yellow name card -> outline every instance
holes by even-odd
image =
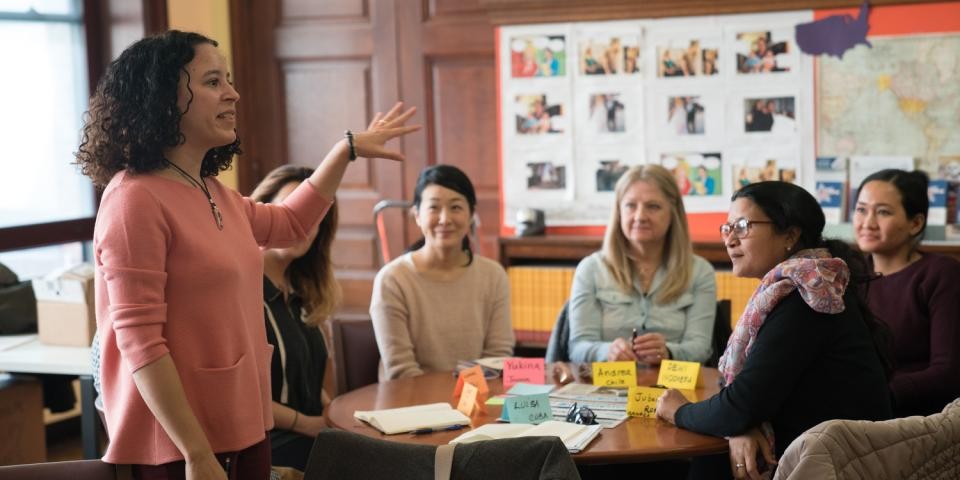
[[[660,366],[659,375],[657,383],[668,388],[674,388],[684,390],[695,390],[701,365],[697,362],[693,362],[670,360],[663,360]]]
[[[621,361],[619,362],[596,362],[592,364],[593,378],[593,385],[600,386],[619,388],[627,388],[637,386],[637,380],[636,363],[632,361]]]
[[[628,392],[628,401],[626,411],[629,416],[648,418],[656,418],[656,406],[657,400],[666,390],[661,388],[651,387],[631,387]]]

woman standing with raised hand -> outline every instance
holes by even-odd
[[[861,251],[868,253],[874,270],[881,275],[870,283],[868,298],[871,310],[890,327],[893,335],[896,369],[890,383],[896,416],[927,415],[940,412],[946,404],[960,396],[960,262],[950,257],[921,253],[917,249],[925,231],[929,206],[928,193],[928,177],[924,172],[890,169],[877,172],[864,179],[859,188],[853,219],[856,241]]]
[[[601,361],[639,360],[651,364],[659,364],[664,358],[700,362],[709,358],[716,307],[716,282],[713,268],[706,260],[694,254],[690,241],[682,198],[672,174],[660,165],[632,166],[616,184],[616,200],[606,232],[602,250],[587,257],[576,267],[569,304],[570,331],[569,348],[571,361],[581,363]]]
[[[101,374],[106,424],[111,441],[103,460],[112,463],[131,464],[136,478],[267,478],[271,452],[265,433],[273,426],[270,378],[271,349],[266,340],[262,306],[262,260],[258,246],[283,247],[303,239],[325,214],[350,160],[358,156],[403,159],[401,154],[383,148],[386,141],[419,128],[403,126],[414,110],[401,113],[399,104],[365,132],[349,133],[329,152],[314,173],[280,205],[260,205],[223,186],[214,176],[229,166],[240,144],[235,130],[235,105],[240,97],[230,83],[226,63],[215,41],[195,33],[171,31],[134,42],[110,65],[91,102],[76,163],[98,186],[105,186],[94,235],[97,317],[102,351]]]

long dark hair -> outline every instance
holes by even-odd
[[[415,209],[419,209],[424,189],[431,185],[438,185],[454,191],[462,195],[466,198],[472,218],[475,211],[477,202],[475,190],[468,176],[460,169],[451,165],[439,164],[425,168],[420,174],[415,187],[413,205]],[[468,256],[467,266],[472,264],[473,258],[472,248],[469,233],[462,239],[461,248]],[[421,237],[408,248],[408,252],[417,250],[425,246],[425,238]],[[471,223],[470,229],[474,228]]]
[[[318,233],[310,247],[302,256],[292,261],[284,274],[291,288],[303,298],[306,311],[306,323],[313,325],[319,325],[334,312],[341,300],[341,289],[335,278],[331,255],[331,248],[338,224],[338,213],[337,202],[335,201],[320,223]],[[273,202],[278,192],[287,184],[303,182],[312,175],[313,169],[291,165],[285,165],[272,170],[258,185],[249,198],[266,204]]]
[[[858,252],[845,242],[833,239],[826,239],[822,236],[826,218],[817,200],[803,188],[792,183],[777,181],[766,181],[746,185],[731,196],[731,202],[741,198],[749,199],[766,214],[772,223],[773,230],[782,235],[795,227],[800,235],[794,251],[811,248],[826,248],[834,258],[843,259],[850,271],[850,279],[847,289],[854,294],[863,319],[870,333],[875,346],[888,377],[893,373],[892,335],[887,325],[877,320],[872,313],[866,300],[867,286],[874,276],[863,255]]]
[[[912,247],[908,256],[917,248],[924,235],[927,224],[929,205],[928,189],[929,185],[929,177],[925,172],[917,170],[913,171],[908,171],[897,169],[884,169],[867,176],[860,184],[857,191],[857,201],[866,183],[874,181],[881,181],[889,183],[897,189],[901,197],[901,204],[905,211],[907,219],[914,219],[918,215],[922,215],[923,221],[922,227],[912,239]]]
[[[167,32],[141,39],[126,49],[109,65],[90,102],[89,110],[85,113],[80,146],[75,154],[75,164],[100,187],[105,186],[118,171],[125,170],[135,173],[144,173],[167,168],[163,155],[164,149],[183,144],[186,140],[180,129],[181,112],[177,104],[177,95],[181,74],[190,75],[184,67],[194,59],[196,46],[202,44],[217,46],[217,42],[201,34],[172,30]],[[239,136],[233,143],[211,149],[206,153],[201,165],[201,176],[213,176],[230,167],[233,155],[240,153]]]

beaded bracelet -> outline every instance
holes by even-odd
[[[356,148],[355,147],[353,134],[350,130],[346,130],[344,134],[348,142],[349,152],[349,160],[352,161],[356,160],[357,156]]]

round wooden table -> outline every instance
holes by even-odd
[[[615,428],[605,429],[582,453],[571,455],[575,462],[581,464],[637,463],[723,453],[728,450],[726,439],[703,435],[677,428],[662,420],[631,417]],[[456,379],[449,371],[369,385],[334,398],[327,411],[327,419],[332,426],[371,437],[409,443],[435,445],[446,444],[464,431],[438,432],[416,436],[408,434],[386,435],[353,417],[354,411],[384,409],[447,401],[456,406],[452,393]],[[719,391],[717,369],[703,368],[701,372],[703,387],[696,389],[697,400],[704,400]],[[474,428],[496,421],[502,411],[500,406],[486,406],[486,412],[474,415],[470,424]],[[640,368],[638,372],[638,385],[652,385],[657,382],[658,368]],[[501,379],[488,380],[492,396],[503,392]]]

